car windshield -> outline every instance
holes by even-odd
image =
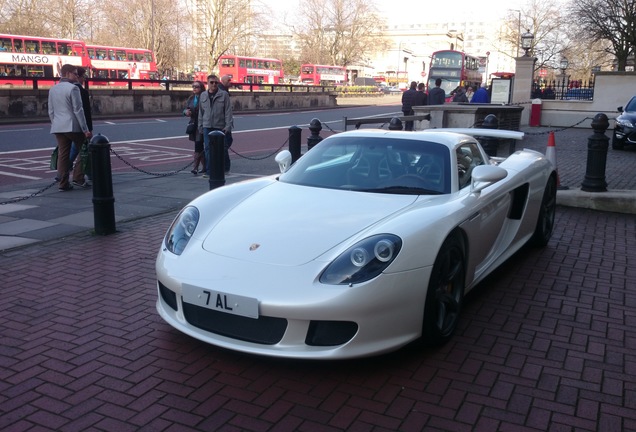
[[[633,97],[629,102],[625,109],[625,111],[630,112],[636,112],[636,97]]]
[[[384,137],[341,136],[335,135],[319,143],[304,155],[285,173],[278,178],[283,182],[307,186],[378,193],[430,195],[450,193],[449,154],[447,147],[430,141],[403,139]]]

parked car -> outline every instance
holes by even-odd
[[[621,114],[616,119],[612,142],[612,148],[616,150],[622,150],[626,144],[636,144],[636,96],[633,96],[624,109],[622,106],[617,109]]]
[[[286,150],[276,155],[282,174],[217,188],[195,199],[180,212],[168,230],[156,259],[158,313],[167,323],[187,335],[221,347],[260,355],[313,359],[351,358],[381,354],[418,340],[429,346],[447,343],[457,326],[465,294],[528,242],[541,247],[549,242],[555,221],[557,176],[553,165],[542,153],[521,149],[506,158],[489,158],[474,136],[521,140],[523,132],[471,128],[409,132],[364,129],[337,134],[326,138],[290,166],[292,154]]]
[[[593,100],[593,96],[594,88],[573,88],[567,90],[563,100]]]
[[[383,87],[382,88],[382,92],[386,94],[392,94],[403,93],[403,92],[399,87],[395,86],[385,86]]]

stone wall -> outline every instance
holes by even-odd
[[[127,90],[91,89],[93,116],[157,115],[176,114],[181,113],[191,92],[185,91],[145,90]],[[289,110],[337,106],[336,93],[302,92],[252,92],[232,91],[232,100],[234,111]],[[0,89],[0,120],[20,120],[44,118],[48,118],[48,90],[6,89]]]
[[[612,120],[618,116],[617,107],[626,105],[630,98],[636,95],[636,72],[598,72],[595,77],[594,99],[590,101],[578,101],[542,100],[541,113],[541,126],[554,127],[567,127],[575,125],[579,128],[591,128],[591,119],[598,113],[605,113],[610,120],[610,129],[614,124]],[[527,110],[531,109],[529,104],[524,106]]]

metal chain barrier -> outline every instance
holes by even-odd
[[[27,196],[19,197],[13,199],[8,201],[2,202],[0,202],[0,205],[3,205],[15,203],[29,199],[35,197],[49,189],[58,183],[59,182],[55,181],[50,184],[39,190]]]
[[[240,154],[230,147],[229,150],[231,150],[233,154],[234,154],[244,159],[249,160],[257,161],[264,160],[271,157],[275,155],[288,143],[289,139],[288,137],[283,144],[273,152],[264,156],[260,157],[250,157]]]
[[[162,173],[155,173],[144,170],[133,165],[127,161],[121,156],[110,146],[110,152],[116,156],[120,160],[125,164],[131,168],[139,172],[149,175],[157,177],[165,177],[172,176],[184,171],[190,167],[194,164],[194,160],[184,167],[180,169],[173,171]]]

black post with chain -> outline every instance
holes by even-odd
[[[115,222],[114,201],[112,182],[112,176],[110,156],[110,144],[108,138],[100,134],[98,134],[91,139],[89,146],[89,150],[91,158],[93,181],[93,188],[94,226],[95,234],[106,235],[111,234],[116,232]]]

